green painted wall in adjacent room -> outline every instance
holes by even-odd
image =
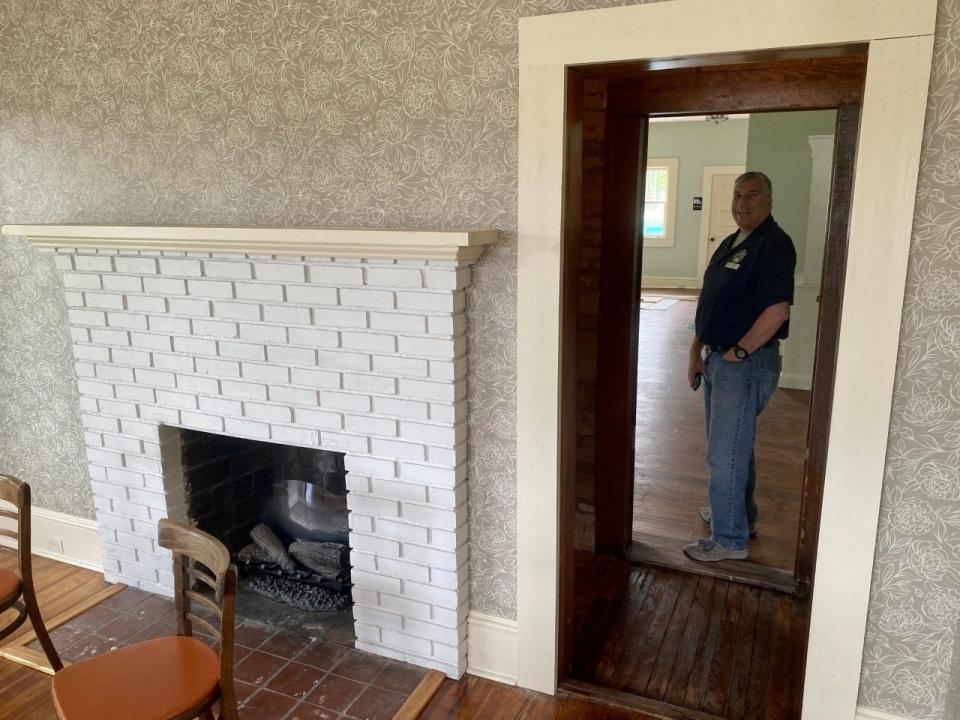
[[[797,269],[802,269],[804,265],[812,162],[808,137],[812,135],[833,135],[835,127],[835,110],[753,114],[750,119],[746,157],[748,170],[759,170],[770,176],[774,189],[773,214],[777,221],[793,239],[797,252]]]
[[[648,143],[648,157],[655,158],[675,157],[679,159],[676,214],[676,238],[674,247],[662,248],[645,248],[643,254],[643,276],[648,277],[672,277],[693,278],[697,276],[698,248],[701,212],[692,210],[692,198],[703,194],[703,167],[709,165],[742,165],[746,157],[749,119],[729,119],[718,124],[709,121],[655,122],[650,124]]]

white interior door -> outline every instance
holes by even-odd
[[[700,246],[698,268],[698,287],[702,287],[702,278],[710,259],[723,239],[737,229],[730,210],[734,183],[737,177],[744,172],[744,166],[709,166],[704,168],[703,199]]]

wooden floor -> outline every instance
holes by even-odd
[[[662,568],[634,565],[612,557],[579,552],[576,564],[575,646],[571,688],[585,683],[632,696],[637,706],[667,717],[700,719],[704,718],[786,720],[798,719],[809,607],[793,596],[738,583]]]
[[[629,708],[612,706],[608,704],[568,695],[561,693],[554,697],[468,675],[458,682],[446,680],[425,710],[420,716],[420,720],[445,720],[455,718],[459,720],[569,720],[578,719],[601,720],[657,720],[654,716]]]
[[[692,392],[686,382],[687,358],[695,310],[695,292],[644,290],[644,297],[686,297],[666,310],[641,310],[638,373],[634,514],[633,533],[635,543],[648,543],[676,551],[667,553],[682,563],[681,546],[710,533],[698,516],[699,507],[708,504],[702,391]],[[810,392],[778,389],[759,419],[757,451],[759,523],[757,539],[750,542],[750,562],[792,575],[795,561]]]
[[[34,556],[33,569],[41,613],[44,618],[51,618],[63,612],[108,586],[101,573]],[[0,720],[58,720],[50,695],[50,676],[4,659],[0,659]],[[17,572],[16,554],[7,550],[0,550],[0,568]],[[32,627],[28,620],[10,639],[4,639],[5,643],[31,631]],[[0,614],[0,626],[4,626],[16,615],[13,610]]]

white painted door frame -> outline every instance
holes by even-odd
[[[709,255],[709,233],[713,199],[712,194],[712,184],[714,175],[741,174],[745,171],[745,165],[726,165],[722,166],[705,166],[703,170],[702,205],[700,223],[698,257],[697,288],[702,287],[702,281]]]
[[[849,720],[855,714],[885,457],[936,14],[936,0],[803,0],[675,0],[666,2],[526,18],[520,20],[518,242],[517,541],[518,545],[517,672],[521,686],[553,694],[557,684],[558,590],[560,294],[564,172],[565,67],[571,65],[785,48],[869,43],[869,53],[855,173],[845,285],[803,701],[805,720]],[[862,363],[862,347],[871,347],[871,363]]]

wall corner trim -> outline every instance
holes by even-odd
[[[516,652],[517,624],[515,620],[510,620],[487,614],[471,611],[467,619],[468,639],[467,673],[511,685],[517,685],[517,656]]]

